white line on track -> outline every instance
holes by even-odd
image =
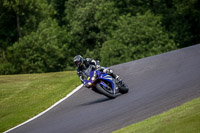
[[[63,98],[50,107],[44,111],[40,113],[32,118],[31,118],[28,120],[10,129],[4,132],[5,133],[7,133],[23,125],[24,125],[29,122],[39,117],[53,108],[65,100],[80,89],[83,85],[82,84],[80,85],[70,93],[67,95],[65,95],[67,96]]]

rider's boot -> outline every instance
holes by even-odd
[[[116,79],[117,84],[120,83],[118,84],[122,83],[122,80],[118,75],[114,74],[112,70],[110,69],[105,69],[102,71],[110,75],[114,78]]]
[[[110,75],[113,76],[116,80],[117,84],[121,84],[122,83],[122,79],[117,75],[113,73]]]

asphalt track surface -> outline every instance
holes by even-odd
[[[143,120],[149,117],[163,112],[180,105],[190,100],[200,96],[200,45],[196,45],[194,46],[174,51],[134,61],[118,65],[112,67],[115,73],[119,74],[128,85],[130,89],[129,93],[120,96],[113,100],[111,100],[102,95],[100,95],[86,88],[82,88],[74,94],[51,110],[38,118],[26,124],[11,131],[14,133],[104,133],[111,132],[126,126]]]

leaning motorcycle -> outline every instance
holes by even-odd
[[[107,74],[97,70],[91,71],[92,68],[88,68],[88,69],[85,74],[84,86],[88,88],[92,88],[94,91],[104,95],[111,99],[112,99],[116,98],[119,94],[123,94],[128,92],[129,88],[127,86],[123,81],[119,82],[111,76]]]

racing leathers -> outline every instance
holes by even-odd
[[[118,75],[114,74],[112,70],[108,68],[102,67],[100,66],[100,62],[92,59],[91,58],[87,58],[83,60],[83,65],[79,66],[77,70],[77,73],[80,78],[81,82],[84,83],[84,79],[86,79],[85,72],[90,66],[92,69],[92,71],[95,70],[101,71],[105,73],[110,75],[118,81],[122,81],[121,80]]]

